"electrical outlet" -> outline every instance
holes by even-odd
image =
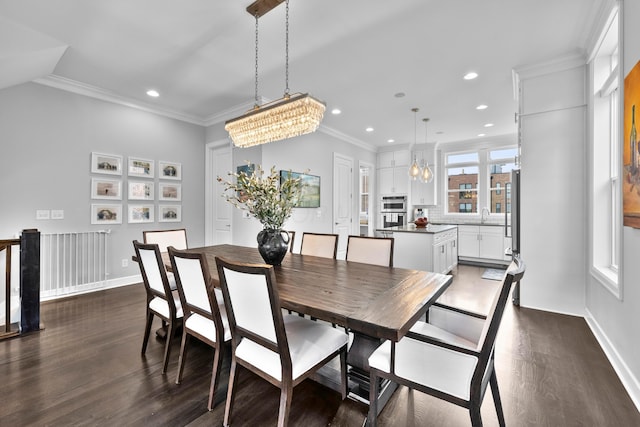
[[[122,259],[122,267],[124,268],[128,267],[128,259],[124,258],[126,259]]]
[[[46,220],[50,219],[50,211],[48,210],[37,210],[36,213],[36,219],[39,220]]]
[[[64,210],[51,210],[51,219],[61,220],[64,219]]]

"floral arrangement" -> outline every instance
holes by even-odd
[[[229,172],[228,176],[236,178],[226,181],[218,175],[217,179],[228,191],[223,196],[226,200],[239,209],[248,211],[253,216],[260,221],[264,229],[277,230],[281,229],[284,223],[290,216],[294,207],[298,204],[302,191],[303,184],[300,178],[293,178],[291,172],[279,186],[280,176],[273,165],[268,176],[259,164],[251,173],[242,170],[237,173]]]

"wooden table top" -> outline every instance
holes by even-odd
[[[360,333],[373,337],[398,341],[448,287],[452,280],[452,276],[422,271],[387,267],[288,253],[280,266],[274,266],[282,307],[346,327]],[[257,249],[232,245],[213,246],[189,249],[189,251],[206,253],[212,278],[218,280],[215,257],[219,256],[235,262],[265,264]]]

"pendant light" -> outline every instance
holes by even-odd
[[[258,18],[280,4],[282,0],[257,0],[246,9],[256,19],[255,78],[255,106],[243,115],[225,122],[225,128],[236,147],[248,147],[289,138],[314,132],[319,127],[326,107],[324,103],[308,94],[297,93],[289,94],[289,72],[288,68],[289,54],[289,0],[286,0],[286,23],[285,92],[282,98],[264,105],[258,105]]]
[[[420,175],[420,180],[425,183],[430,183],[433,179],[433,173],[428,164],[426,162],[423,164],[423,168]],[[423,122],[425,123],[425,143],[426,145],[428,141],[427,136],[427,126],[429,119],[430,118],[423,118]]]
[[[412,164],[409,169],[408,173],[411,178],[415,181],[421,174],[421,170],[417,162],[417,158],[414,153],[414,159]],[[417,112],[420,110],[417,108],[412,108],[411,110],[414,114],[414,147],[417,141]]]

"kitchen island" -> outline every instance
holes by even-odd
[[[376,230],[382,234],[394,238],[394,267],[406,268],[447,274],[458,264],[458,231],[456,225],[438,224],[429,224],[425,227],[421,228],[411,225],[383,228]]]

